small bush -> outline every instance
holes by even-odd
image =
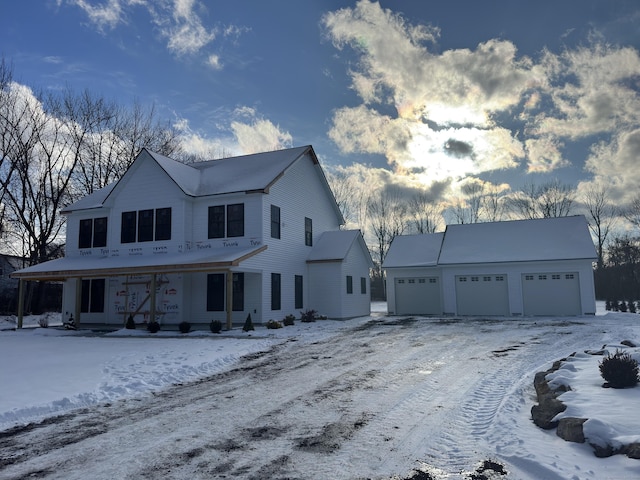
[[[147,326],[147,330],[151,333],[157,333],[160,329],[160,324],[156,321],[150,321]]]
[[[619,308],[620,312],[627,312],[627,305],[625,301],[623,299],[620,303]]]
[[[212,320],[210,324],[210,329],[212,333],[220,333],[222,329],[222,322],[218,320]]]
[[[288,315],[284,317],[283,322],[284,325],[287,326],[291,326],[295,324],[295,316],[290,314],[288,314]]]
[[[49,324],[49,321],[47,316],[43,316],[38,319],[38,325],[42,328],[48,328]]]
[[[269,329],[276,329],[283,328],[283,327],[282,323],[274,320],[269,320],[266,324],[266,328]]]
[[[245,331],[246,332],[255,330],[252,321],[250,313],[247,318],[243,327],[243,331]]]
[[[315,322],[316,318],[316,311],[312,309],[307,309],[309,310],[302,311],[300,312],[301,316],[301,322],[306,323]]]
[[[191,329],[191,325],[190,323],[186,321],[182,321],[179,325],[179,331],[182,333],[189,333]]]
[[[626,353],[616,350],[616,354],[612,355],[608,354],[599,364],[599,368],[601,375],[607,383],[604,385],[614,388],[622,388],[633,387],[638,384],[638,362]]]
[[[136,327],[134,319],[132,315],[129,315],[129,317],[127,319],[125,326],[126,329],[136,329]]]
[[[628,303],[628,311],[631,313],[637,313],[636,306],[634,301],[630,300]]]

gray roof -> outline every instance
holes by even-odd
[[[194,197],[243,192],[267,192],[273,183],[277,181],[292,164],[308,153],[314,163],[318,166],[319,175],[332,200],[333,196],[324,176],[313,148],[308,145],[305,146],[248,155],[185,164],[160,154],[143,149],[133,162],[144,161],[150,156],[186,195]],[[62,210],[63,213],[86,209],[101,208],[119,181],[111,184],[83,198]],[[336,204],[334,208],[343,219]]]
[[[513,262],[568,260],[595,260],[597,256],[585,217],[579,216],[469,224],[448,225],[444,233],[401,237],[396,237],[391,245],[383,266],[387,268],[466,264]]]
[[[366,256],[370,267],[373,266],[369,251],[359,230],[337,230],[335,231],[327,231],[323,232],[316,242],[307,260],[309,262],[319,262],[340,261],[345,260],[349,252],[354,245],[359,243]]]

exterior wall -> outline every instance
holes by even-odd
[[[316,310],[318,313],[334,319],[344,318],[341,297],[346,295],[346,278],[342,273],[341,262],[317,262],[309,265],[309,277],[311,286],[308,290],[308,309]]]
[[[342,299],[342,314],[339,318],[351,318],[370,314],[371,296],[370,292],[371,288],[368,263],[361,250],[355,244],[349,252],[346,258],[342,264],[341,273],[342,273],[340,282],[343,286],[340,298]],[[347,275],[352,276],[353,282],[353,294],[347,294],[347,283],[346,279]],[[361,278],[366,278],[366,293],[361,293]],[[324,302],[331,302],[331,299],[325,299]]]

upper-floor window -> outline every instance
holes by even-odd
[[[166,208],[152,209],[148,209],[137,211],[122,212],[121,229],[121,243],[146,242],[152,241],[171,240],[171,207]]]
[[[271,238],[281,239],[280,222],[280,207],[274,206],[276,205],[271,205]]]
[[[312,219],[305,217],[305,245],[308,246],[312,246],[313,244],[313,234]]]
[[[79,240],[78,244],[79,248],[105,247],[107,243],[107,217],[100,217],[102,218],[80,220],[79,231]]]
[[[208,210],[208,238],[216,238],[237,237],[244,236],[244,203],[236,204],[210,206]]]

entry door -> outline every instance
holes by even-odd
[[[480,315],[497,316],[505,316],[510,315],[507,278],[507,275],[485,274],[472,274],[455,276],[457,313],[460,315],[469,315],[476,316]]]
[[[404,278],[395,278],[395,285],[396,315],[406,315],[410,314],[419,315],[441,315],[442,313],[440,290],[440,279],[437,277],[408,277]]]
[[[579,274],[575,272],[563,272],[561,273],[539,273],[522,275],[524,315],[536,316],[581,315],[581,301],[579,283]]]

